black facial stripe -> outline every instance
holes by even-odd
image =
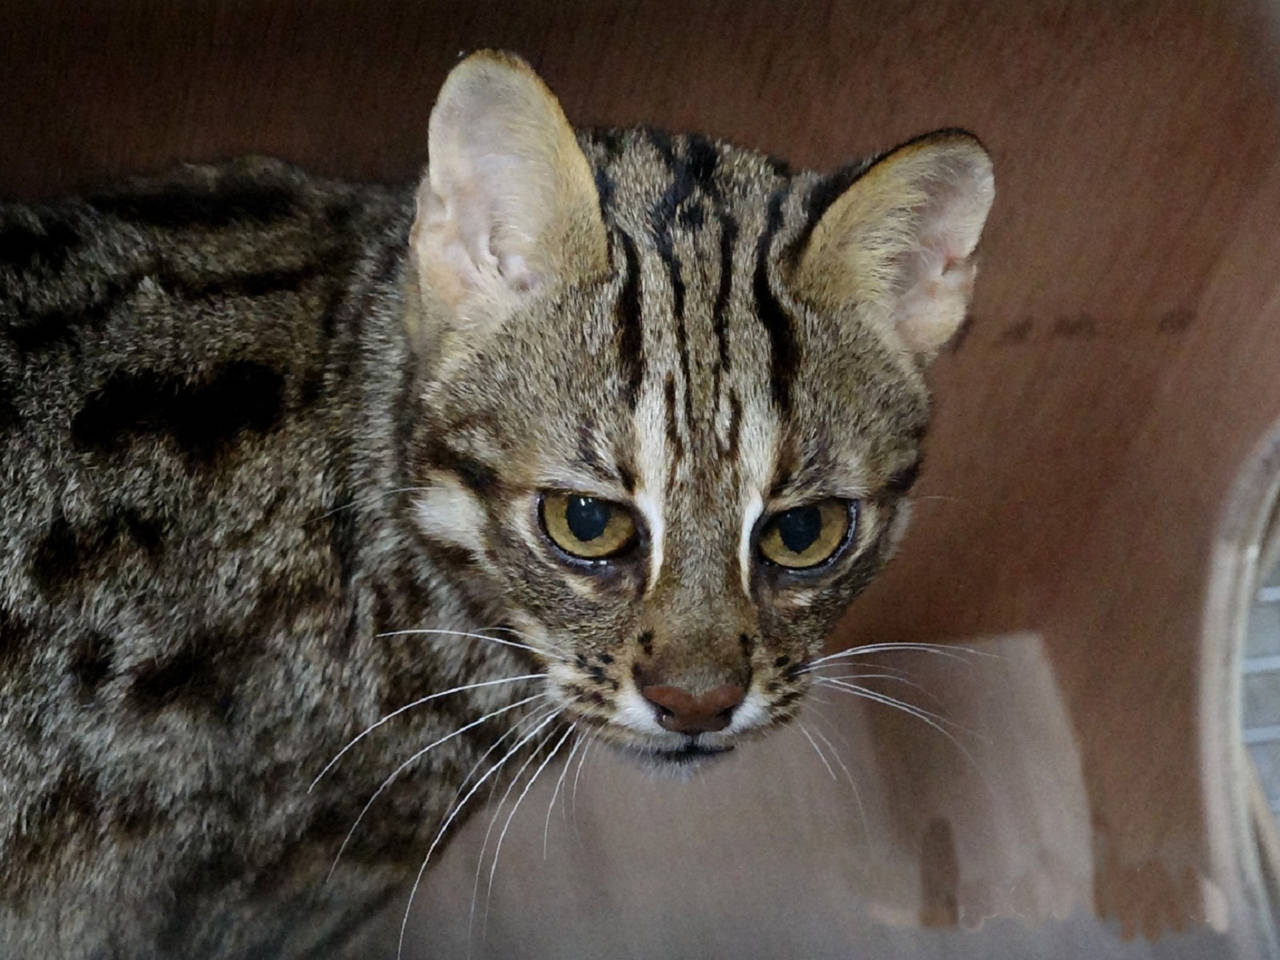
[[[452,449],[442,442],[435,442],[427,453],[427,467],[441,470],[452,473],[468,488],[482,497],[493,489],[499,480],[499,473],[496,467]]]
[[[666,429],[668,441],[673,451],[670,467],[673,472],[683,456],[684,449],[676,413],[676,387],[673,374],[668,373],[665,384],[666,415]]]
[[[720,271],[718,289],[713,308],[712,323],[718,346],[717,360],[713,370],[713,399],[719,404],[722,375],[730,370],[730,358],[728,332],[728,307],[733,281],[733,251],[738,232],[738,225],[731,215],[721,212],[720,255]]]
[[[776,297],[769,282],[768,265],[773,239],[782,223],[782,205],[787,195],[788,186],[775,191],[770,200],[765,230],[759,240],[753,286],[756,309],[760,320],[769,336],[771,347],[771,386],[774,403],[782,414],[789,413],[791,405],[791,386],[798,364],[798,346],[794,338],[793,320]]]
[[[729,392],[730,417],[728,427],[728,437],[726,447],[726,456],[736,464],[736,460],[738,452],[742,411],[741,404],[736,391],[731,388]]]
[[[625,271],[618,306],[619,335],[618,339],[619,363],[625,375],[627,384],[627,401],[632,411],[636,407],[645,369],[640,288],[640,273],[637,253],[633,242],[624,232],[618,231],[624,249]]]

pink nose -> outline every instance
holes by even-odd
[[[745,694],[744,688],[734,685],[723,685],[696,696],[680,688],[662,685],[651,685],[640,688],[642,696],[657,707],[657,719],[662,727],[673,732],[692,733],[719,731],[728,726],[734,709],[743,701]]]

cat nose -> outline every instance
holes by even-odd
[[[730,724],[733,711],[745,698],[745,689],[736,685],[722,685],[696,696],[678,687],[662,685],[650,685],[640,688],[641,695],[656,707],[658,723],[666,730],[690,734],[723,730]]]

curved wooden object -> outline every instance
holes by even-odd
[[[1280,415],[1280,44],[1270,6],[1245,0],[1213,14],[1190,2],[1071,5],[712,2],[494,4],[219,0],[202,5],[34,0],[4,5],[0,75],[0,193],[49,193],[176,161],[259,151],[350,177],[410,178],[422,164],[428,106],[457,50],[506,46],[528,55],[577,122],[646,123],[708,132],[825,168],[931,128],[959,124],[980,133],[995,157],[999,185],[970,332],[935,369],[938,409],[916,523],[891,571],[856,605],[835,641],[959,641],[1002,658],[898,660],[962,727],[952,742],[920,722],[882,710],[828,709],[827,731],[862,792],[857,804],[833,758],[834,785],[798,731],[751,750],[698,784],[635,786],[636,774],[592,761],[578,812],[585,847],[562,831],[550,861],[541,864],[540,815],[518,822],[497,879],[485,950],[499,956],[906,956],[933,949],[951,956],[1272,956],[1277,947],[1246,811],[1232,682],[1240,605],[1278,462],[1249,455]],[[462,943],[479,823],[432,878],[421,921],[424,943]],[[971,936],[920,928],[976,924],[996,918]]]

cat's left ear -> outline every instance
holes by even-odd
[[[459,331],[501,322],[524,297],[558,279],[588,277],[607,272],[607,238],[591,169],[556,98],[524,61],[507,53],[482,51],[468,57],[452,70],[442,87],[429,122],[429,164],[417,194],[416,217],[411,236],[411,254],[422,286],[449,314],[449,327]]]
[[[814,227],[798,261],[793,283],[801,297],[824,309],[838,311],[855,303],[871,306],[893,328],[902,345],[924,363],[932,359],[964,321],[976,274],[975,250],[994,197],[992,161],[978,140],[965,132],[947,130],[920,137],[884,155],[858,176],[830,205]]]

